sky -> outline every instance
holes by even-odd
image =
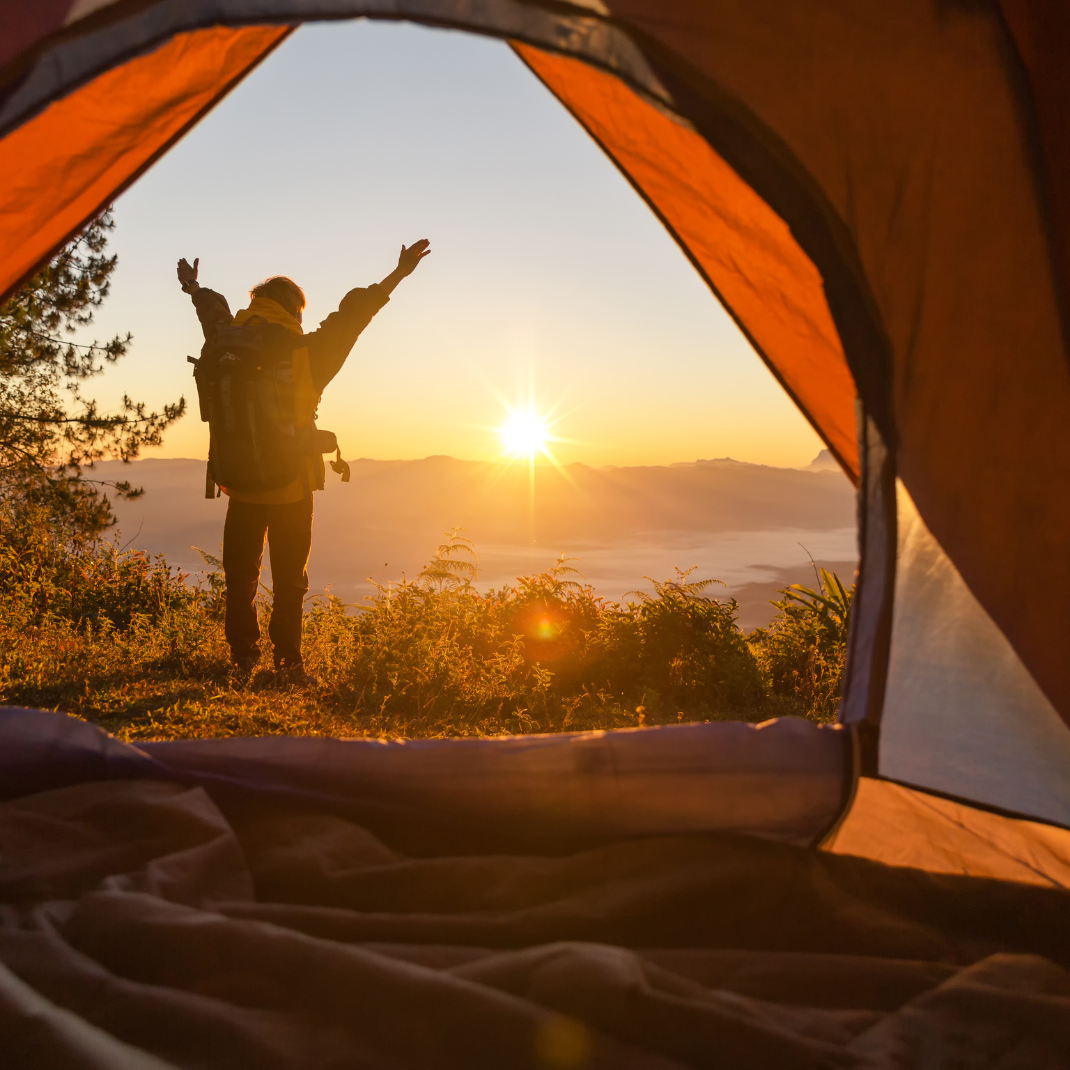
[[[407,460],[441,453],[475,461],[500,458],[507,407],[533,406],[553,421],[551,450],[561,463],[642,465],[721,457],[780,466],[806,466],[823,446],[663,228],[591,139],[501,41],[401,24],[344,21],[302,27],[116,203],[112,248],[120,256],[111,294],[84,338],[133,332],[132,352],[96,383],[95,396],[110,405],[125,392],[156,407],[185,393],[191,412],[170,430],[156,457],[206,457],[207,426],[199,422],[187,354],[196,356],[202,340],[193,307],[174,279],[177,258],[200,259],[200,282],[225,294],[235,311],[246,304],[248,287],[273,273],[292,276],[306,291],[305,329],[312,329],[351,288],[376,282],[393,270],[401,244],[429,237],[432,252],[363,333],[346,365],[324,394],[318,425],[337,432],[345,456]]]

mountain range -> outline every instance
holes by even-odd
[[[807,554],[849,579],[855,567],[854,490],[830,458],[819,456],[808,470],[747,464],[727,458],[660,466],[604,467],[481,463],[434,456],[404,461],[361,459],[351,462],[351,482],[344,484],[329,470],[326,490],[317,494],[313,551],[309,567],[312,593],[329,584],[333,593],[353,603],[373,589],[371,582],[415,577],[445,532],[459,527],[475,543],[480,562],[480,588],[496,587],[547,567],[564,551],[601,595],[617,599],[632,589],[648,587],[643,575],[661,579],[696,565],[692,578],[717,578],[728,585],[708,592],[735,595],[741,602],[740,623],[749,628],[768,621],[775,590],[790,583],[814,584],[814,571]],[[115,504],[120,544],[165,555],[169,562],[194,573],[205,567],[195,547],[218,555],[226,501],[204,499],[204,461],[189,459],[148,459],[131,463],[105,462],[95,466],[93,479],[127,479],[146,490],[141,498]]]

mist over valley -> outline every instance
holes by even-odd
[[[512,584],[517,576],[543,571],[564,551],[601,596],[617,600],[636,588],[650,589],[643,575],[661,579],[694,565],[693,578],[717,578],[728,586],[709,588],[713,597],[735,596],[740,602],[740,626],[752,627],[766,623],[774,611],[767,600],[789,583],[814,584],[814,571],[807,553],[848,581],[856,565],[853,487],[824,452],[809,469],[778,468],[722,459],[658,466],[594,468],[581,464],[535,467],[533,501],[528,465],[464,461],[445,456],[400,461],[361,459],[351,462],[352,482],[344,484],[328,470],[326,490],[316,494],[313,548],[309,565],[310,595],[321,594],[325,585],[346,602],[358,602],[373,589],[369,576],[380,582],[415,576],[448,529],[462,526],[480,554],[479,589]],[[227,500],[203,498],[205,462],[197,459],[149,459],[131,463],[98,463],[90,477],[104,480],[127,479],[146,490],[143,498],[115,503],[119,544],[167,557],[168,562],[196,575],[206,566],[194,547],[219,555]],[[267,555],[263,582],[270,584]]]

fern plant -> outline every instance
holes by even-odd
[[[460,534],[465,528],[456,527],[444,533],[447,541],[438,545],[432,558],[417,576],[416,584],[426,590],[453,591],[470,588],[477,578],[479,569],[478,560],[473,542]]]

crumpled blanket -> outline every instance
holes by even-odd
[[[1070,894],[1062,890],[926,873],[731,833],[652,836],[553,854],[405,853],[373,828],[304,800],[212,795],[202,786],[155,778],[80,782],[14,798],[0,806],[0,1066],[7,1068],[259,1068],[490,1068],[660,1070],[682,1067],[1068,1067],[1070,1057]]]

